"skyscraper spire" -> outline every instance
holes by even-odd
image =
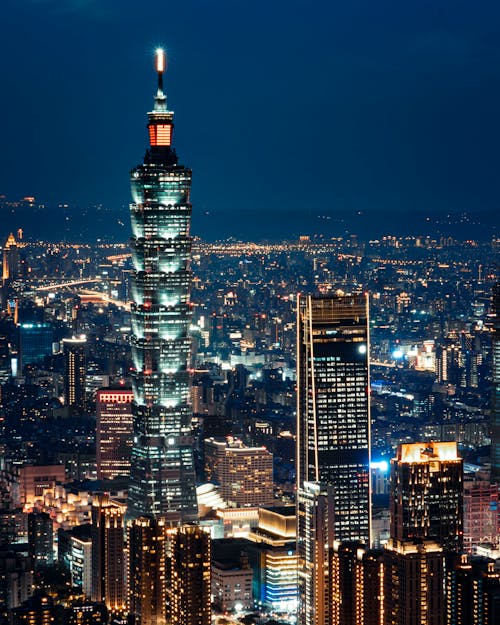
[[[154,111],[167,111],[166,100],[166,96],[163,90],[163,74],[165,70],[166,62],[165,51],[161,48],[156,49],[156,69],[158,76],[158,88],[157,93],[155,97],[155,102]]]

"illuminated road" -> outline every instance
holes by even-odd
[[[109,297],[106,293],[104,293],[97,291],[83,289],[77,292],[80,295],[84,297],[89,296],[99,299],[104,304],[111,304],[130,312],[131,306],[130,302],[126,302]]]
[[[58,289],[70,287],[78,285],[85,284],[100,282],[102,281],[102,277],[97,277],[90,279],[84,279],[72,281],[68,282],[56,283],[50,285],[46,285],[38,287],[34,287],[32,290],[37,292],[42,291],[52,291]]]

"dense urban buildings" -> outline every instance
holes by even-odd
[[[337,291],[352,292],[360,288],[370,292],[370,343],[373,513],[372,540],[380,551],[371,551],[366,543],[331,540],[331,550],[304,551],[314,547],[314,523],[322,507],[314,489],[328,499],[327,485],[313,482],[307,498],[302,494],[300,523],[310,524],[297,553],[292,533],[285,523],[290,513],[274,513],[272,523],[255,507],[228,508],[217,483],[199,487],[201,526],[212,534],[212,587],[217,599],[214,609],[259,610],[265,620],[271,612],[293,617],[297,603],[297,560],[309,557],[309,591],[317,584],[317,599],[330,592],[328,619],[360,618],[368,625],[384,610],[373,589],[380,586],[387,560],[403,559],[402,553],[393,554],[395,544],[408,555],[427,539],[391,540],[389,518],[390,458],[398,458],[398,446],[419,443],[419,449],[432,448],[436,441],[453,442],[464,467],[463,541],[477,574],[471,577],[479,590],[488,567],[498,556],[498,489],[489,472],[493,343],[491,295],[496,281],[494,263],[498,246],[495,241],[470,243],[421,237],[363,241],[346,237],[336,240],[312,239],[272,244],[194,241],[191,333],[194,338],[191,397],[194,415],[190,430],[199,480],[209,482],[206,439],[239,441],[245,449],[266,449],[266,475],[272,485],[265,492],[274,506],[295,506],[295,385],[296,291],[334,296]],[[131,385],[130,356],[131,315],[127,305],[132,264],[126,245],[33,243],[25,238],[18,242],[21,266],[27,271],[10,286],[16,299],[5,305],[0,322],[0,516],[4,521],[0,588],[16,587],[16,607],[32,596],[42,572],[29,554],[28,513],[48,514],[58,537],[57,550],[72,591],[91,598],[92,544],[90,534],[92,503],[103,489],[126,501],[128,479],[97,480],[97,398],[100,389],[126,389]],[[85,413],[68,415],[64,408],[64,339],[85,333],[86,337]],[[53,335],[51,353],[23,366],[20,327],[24,322],[49,324]],[[456,499],[459,482],[438,482],[449,475],[440,468],[428,479],[447,501]],[[103,612],[84,597],[70,616],[75,622]],[[124,555],[124,564],[143,572],[141,539]],[[350,612],[336,587],[358,590]],[[489,572],[487,606],[499,581]],[[312,567],[321,555],[324,589]],[[138,579],[153,594],[157,593],[147,575]],[[133,609],[147,618],[143,607],[153,608],[153,600]],[[422,479],[431,468],[425,461],[420,469]],[[82,279],[98,282],[72,284]]]
[[[211,242],[190,238],[190,171],[179,164],[172,145],[173,113],[168,110],[162,84],[165,56],[157,54],[159,87],[148,125],[150,144],[143,163],[132,171],[132,251],[128,245],[124,212],[103,207],[46,206],[31,196],[12,202],[0,195],[1,215],[10,220],[24,216],[62,228],[64,240],[40,241],[36,227],[27,236],[5,221],[0,320],[0,621],[90,624],[145,625],[231,623],[340,625],[459,624],[497,625],[500,596],[497,455],[498,239],[489,232],[474,240],[469,215],[459,216],[464,238],[453,235],[453,216],[429,215],[424,234],[402,235],[397,223],[386,236],[356,232],[355,222],[338,222],[331,233],[324,214],[310,210],[321,234],[296,233],[289,241],[258,243],[228,239]],[[92,215],[103,226],[95,243],[86,243],[67,226]]]
[[[133,169],[131,176],[133,203],[131,207],[132,235],[132,293],[133,303],[131,313],[132,334],[134,443],[131,460],[131,481],[129,490],[128,515],[132,518],[144,515],[165,516],[174,521],[188,521],[198,518],[190,421],[188,364],[191,340],[188,334],[190,319],[189,296],[191,279],[190,262],[191,240],[189,231],[191,210],[190,197],[191,171],[178,163],[177,156],[172,146],[173,112],[168,110],[166,97],[163,91],[164,53],[160,50],[157,54],[158,87],[153,111],[147,114],[150,144],[142,164]]]

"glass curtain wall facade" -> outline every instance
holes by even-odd
[[[340,541],[360,541],[370,544],[370,488],[369,471],[370,449],[368,295],[298,296],[297,321],[297,483],[299,491],[303,490],[306,481],[332,488],[334,503],[334,539]],[[298,524],[300,534],[301,523],[299,517]]]
[[[128,517],[133,518],[144,515],[161,516],[174,522],[194,521],[198,515],[190,424],[191,413],[188,403],[188,361],[190,349],[189,325],[191,316],[189,299],[191,282],[190,259],[191,246],[190,227],[191,208],[190,199],[191,170],[179,164],[176,153],[172,146],[173,112],[168,110],[163,87],[164,55],[161,50],[157,54],[158,89],[153,111],[148,113],[149,147],[142,163],[131,171],[132,202],[131,206],[133,275],[132,280],[132,308],[133,408],[134,443],[132,451]]]

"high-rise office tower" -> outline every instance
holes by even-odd
[[[72,338],[70,339],[63,339],[64,373],[64,398],[65,406],[78,412],[84,412],[86,407],[85,385],[86,381],[86,338]]]
[[[96,401],[96,451],[97,479],[112,479],[119,475],[128,475],[130,471],[130,460],[132,444],[132,404],[133,394],[130,389],[101,389],[97,392]]]
[[[92,544],[92,601],[103,602],[111,613],[121,613],[126,607],[125,569],[124,562],[124,517],[126,506],[120,503],[110,500],[107,495],[99,495],[94,499],[92,507],[92,526],[91,530]]]
[[[189,300],[191,279],[190,263],[191,239],[189,231],[191,210],[190,198],[191,170],[179,164],[176,153],[172,146],[173,112],[167,109],[166,97],[163,91],[164,53],[157,51],[158,88],[153,111],[147,114],[150,144],[142,163],[131,171],[132,202],[131,207],[132,236],[131,245],[134,270],[132,276],[132,355],[134,367],[133,382],[134,401],[133,406],[134,442],[132,452],[128,515],[132,518],[145,515],[163,516],[174,522],[195,520],[198,515],[190,422],[188,361],[191,341],[188,332],[190,316]]]
[[[129,558],[130,562],[129,575],[129,614],[132,622],[142,625],[164,625],[166,620],[167,564],[167,549],[168,529],[164,520],[150,517],[140,517],[132,521],[129,531]]]
[[[170,551],[170,576],[169,621],[171,625],[209,625],[211,621],[211,575],[210,536],[198,526],[193,524],[179,527],[171,538]]]
[[[496,283],[493,292],[493,306],[492,310],[493,314],[493,378],[492,399],[491,422],[491,479],[492,483],[500,483],[500,283]]]
[[[336,295],[298,297],[297,314],[297,482],[299,493],[306,481],[332,487],[334,502],[334,538],[339,541],[357,541],[370,542],[370,489],[369,470],[370,448],[368,295]],[[299,517],[299,542],[301,528]]]
[[[424,443],[403,444],[398,447],[397,456],[391,460],[391,497],[390,501],[391,521],[391,537],[397,540],[431,539],[437,542],[446,550],[461,550],[463,545],[463,460],[457,456],[457,442],[428,442]]]

